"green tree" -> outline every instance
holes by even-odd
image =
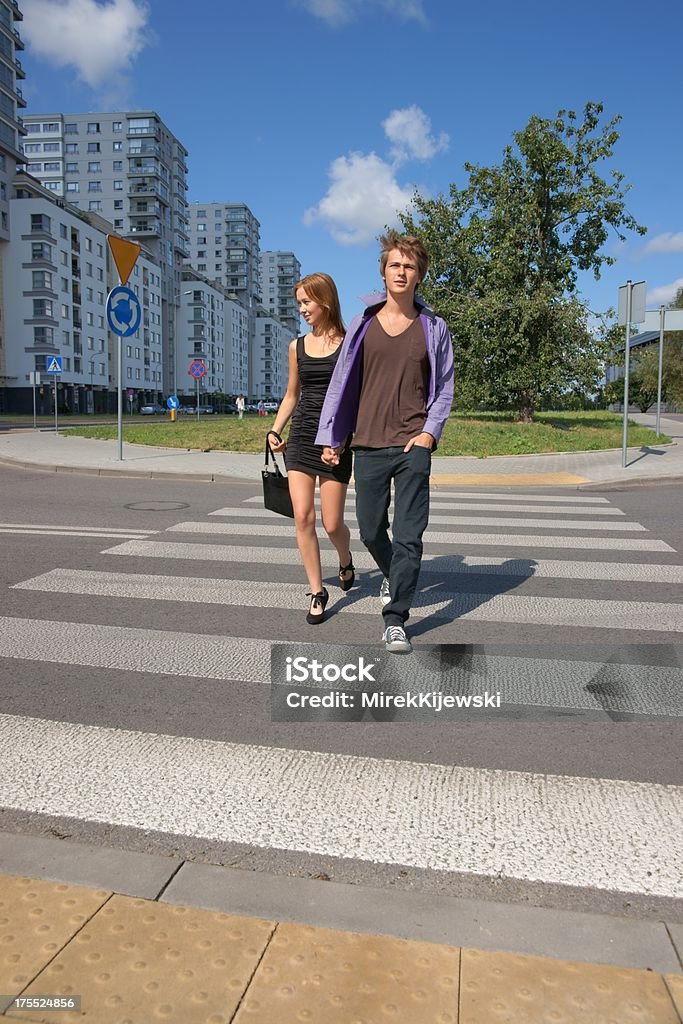
[[[447,318],[455,344],[457,405],[469,406],[481,404],[516,407],[523,421],[530,421],[539,402],[554,393],[596,391],[609,345],[605,337],[594,338],[589,328],[589,311],[577,292],[577,273],[589,270],[598,278],[602,267],[615,261],[603,248],[611,229],[622,240],[627,230],[645,231],[625,208],[627,186],[618,170],[598,174],[598,166],[611,158],[618,138],[618,116],[601,125],[602,105],[589,102],[580,119],[574,111],[561,110],[553,120],[534,116],[504,151],[501,164],[491,167],[464,164],[470,181],[463,189],[451,184],[448,197],[426,198],[416,194],[413,212],[402,217],[404,229],[420,235],[430,252],[430,270],[420,292]]]

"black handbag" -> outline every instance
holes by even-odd
[[[289,488],[288,477],[281,472],[277,463],[275,456],[270,447],[268,436],[266,434],[265,451],[265,463],[262,473],[264,504],[265,508],[276,513],[294,519],[294,513]],[[269,458],[272,459],[273,468],[269,468]],[[276,435],[280,441],[280,436]]]

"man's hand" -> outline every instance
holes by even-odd
[[[430,450],[433,448],[436,439],[430,434],[426,432],[422,432],[409,440],[404,449],[404,453],[408,453],[415,444],[420,447],[424,447]]]
[[[327,465],[331,466],[335,466],[339,464],[339,454],[341,450],[341,446],[335,447],[329,447],[325,446],[321,456],[322,461]]]

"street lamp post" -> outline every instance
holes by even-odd
[[[90,359],[89,363],[90,381],[91,408],[90,412],[94,415],[94,386],[93,382],[94,366],[94,361]]]

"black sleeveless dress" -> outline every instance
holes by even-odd
[[[315,444],[323,403],[341,346],[328,356],[312,357],[306,354],[303,337],[298,337],[296,345],[297,364],[301,389],[298,403],[292,417],[285,455],[285,463],[288,471],[293,470],[317,475],[324,479],[334,479],[344,483],[349,483],[352,467],[352,453],[347,447],[341,455],[339,465],[332,467],[325,464],[321,458],[323,447]]]

